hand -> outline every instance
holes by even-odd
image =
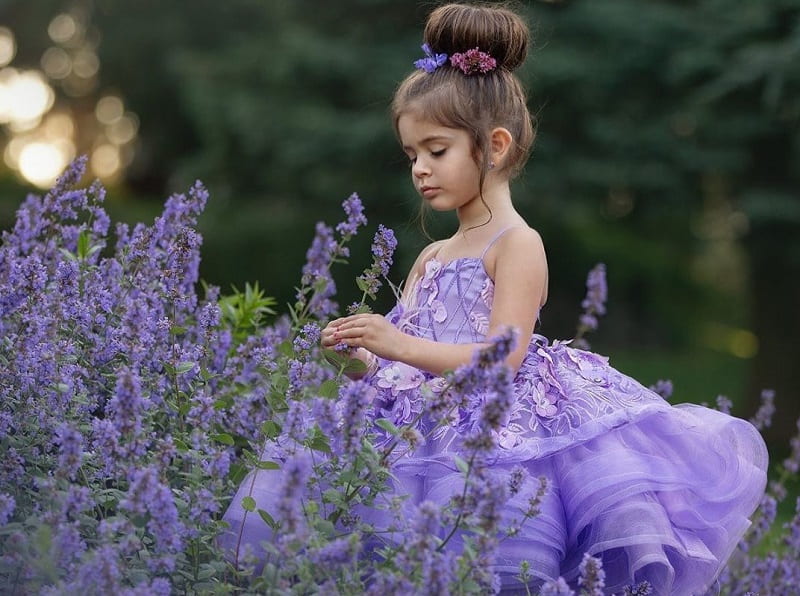
[[[352,347],[362,347],[379,357],[390,360],[398,360],[405,335],[385,319],[382,315],[374,314],[358,314],[331,321],[321,333],[321,342],[323,347],[331,349],[340,342]]]

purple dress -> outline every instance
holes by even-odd
[[[501,542],[496,564],[504,593],[524,589],[515,579],[522,561],[529,561],[531,572],[539,581],[562,576],[573,584],[584,552],[602,558],[608,593],[621,592],[625,586],[648,579],[656,594],[706,594],[748,526],[766,485],[767,451],[760,434],[749,422],[691,403],[673,406],[638,382],[611,367],[605,357],[534,335],[514,381],[515,399],[505,427],[497,436],[499,447],[492,469],[502,470],[524,465],[533,477],[546,476],[550,483],[538,516],[529,519],[518,534]],[[486,272],[482,257],[458,258],[445,264],[433,257],[426,264],[424,276],[414,283],[403,302],[386,315],[389,320],[406,333],[445,343],[468,343],[485,341],[493,295],[493,283]],[[428,500],[444,505],[459,485],[461,476],[453,461],[459,450],[459,432],[471,425],[470,412],[462,412],[459,421],[438,428],[426,415],[419,422],[421,432],[433,431],[426,443],[394,465],[395,492],[410,495],[410,506]],[[419,386],[436,379],[402,363],[384,361],[371,381],[379,392],[374,414],[400,425],[415,419],[426,403]],[[239,494],[225,517],[235,529],[242,526]],[[266,480],[250,488],[270,492]],[[507,514],[519,517],[512,500]],[[255,515],[252,524],[264,525]]]

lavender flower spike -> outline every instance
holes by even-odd
[[[583,589],[582,594],[589,596],[603,596],[605,584],[605,573],[603,569],[601,560],[586,553],[585,553],[582,561],[579,567],[580,576],[578,582]]]
[[[357,282],[360,289],[372,298],[374,298],[381,284],[379,277],[386,277],[393,261],[393,254],[398,244],[393,231],[381,224],[376,232],[372,246],[373,264],[358,277]]]
[[[591,314],[602,315],[606,312],[605,305],[608,293],[606,278],[606,271],[604,263],[598,263],[588,274],[586,283],[587,289],[587,293],[582,305],[586,312]],[[593,328],[596,328],[596,324]]]
[[[420,47],[426,55],[426,57],[419,59],[414,62],[414,66],[419,69],[423,70],[429,74],[434,72],[438,68],[445,64],[447,60],[447,54],[444,53],[440,54],[435,54],[427,43],[425,43]]]

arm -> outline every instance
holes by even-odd
[[[518,370],[526,353],[536,322],[540,308],[546,302],[548,277],[546,256],[541,238],[535,230],[525,227],[510,230],[502,236],[488,256],[487,270],[493,278],[495,287],[487,337],[492,337],[499,334],[509,326],[515,328],[518,332],[516,348],[508,355],[507,363],[514,371]]]
[[[543,246],[538,233],[528,227],[511,230],[500,239],[487,256],[487,272],[494,275],[495,291],[487,337],[498,334],[511,325],[519,331],[517,346],[507,359],[509,366],[516,371],[524,358],[536,320],[540,304],[543,302],[546,290],[547,272]],[[439,375],[470,361],[476,349],[487,345],[482,343],[462,344],[447,344],[404,334],[379,315],[363,314],[335,320],[326,328],[333,343],[341,341],[351,346],[360,347],[386,359],[403,362],[411,366]]]
[[[421,251],[411,269],[404,285],[402,295],[399,299],[401,304],[406,304],[410,299],[417,281],[424,273],[424,264],[437,250],[442,241],[437,241],[430,244]],[[374,372],[374,368],[377,364],[376,355],[383,356],[379,352],[347,342],[352,347],[357,347],[351,352],[350,357],[360,360],[366,365],[368,371],[360,373],[345,373],[350,379],[357,380]],[[341,342],[340,337],[334,337],[341,324],[345,321],[354,317],[343,317],[330,322],[321,332],[321,346],[326,349],[332,349]],[[382,315],[355,315],[359,317],[371,316],[383,319]],[[400,360],[397,358],[388,358],[392,360]],[[409,337],[402,333],[398,332],[405,337]]]

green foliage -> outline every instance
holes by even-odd
[[[276,301],[273,297],[265,296],[264,291],[259,288],[258,281],[253,284],[246,283],[244,293],[233,287],[234,293],[230,295],[222,297],[219,302],[222,315],[231,327],[235,336],[241,340],[263,325],[265,315],[273,315],[277,313],[272,307],[276,305]]]

